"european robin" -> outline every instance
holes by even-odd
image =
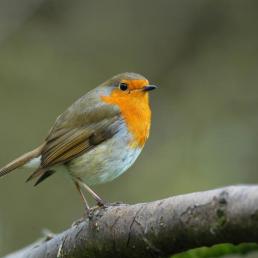
[[[76,101],[63,113],[58,117],[43,144],[37,148],[21,156],[8,164],[0,170],[0,177],[20,167],[28,167],[36,169],[26,181],[37,178],[35,186],[50,176],[60,167],[64,167],[74,182],[85,204],[87,212],[89,210],[89,206],[83,193],[82,188],[89,192],[96,201],[98,205],[104,205],[103,201],[89,186],[106,182],[113,180],[127,170],[135,161],[141,152],[149,135],[151,120],[151,112],[149,104],[149,91],[156,89],[156,86],[150,85],[148,80],[144,76],[134,73],[123,73],[113,77],[87,93]]]

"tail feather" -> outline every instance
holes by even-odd
[[[35,186],[36,186],[43,181],[56,172],[53,170],[48,170],[44,172],[39,178],[34,185]]]
[[[38,157],[40,155],[43,148],[44,144],[37,148],[23,155],[11,162],[7,164],[7,165],[0,169],[0,177],[1,177],[9,173],[14,170],[23,166],[27,163],[34,158]]]
[[[43,175],[45,171],[43,168],[40,167],[35,171],[27,178],[26,182],[28,182],[35,178],[39,177]]]
[[[36,178],[38,178],[38,179],[34,185],[35,186],[36,186],[50,176],[56,172],[54,170],[50,170],[45,168],[39,167],[37,170],[32,173],[26,181],[27,182],[28,182]]]

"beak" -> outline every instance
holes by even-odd
[[[143,90],[145,92],[154,90],[158,87],[154,85],[148,85],[144,87]]]

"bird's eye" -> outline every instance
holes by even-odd
[[[125,91],[129,88],[128,87],[127,83],[123,83],[123,82],[119,84],[119,86],[120,90]]]

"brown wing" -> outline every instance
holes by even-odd
[[[57,164],[65,163],[86,152],[95,146],[108,139],[112,137],[118,130],[120,122],[121,122],[119,116],[115,116],[112,118],[106,119],[95,124],[87,127],[83,127],[79,128],[69,129],[60,136],[53,139],[55,140],[48,141],[42,151],[42,160],[41,167],[51,167]]]
[[[121,121],[120,113],[118,107],[104,104],[100,104],[97,98],[92,97],[91,93],[76,101],[65,113],[59,116],[48,137],[41,153],[41,165],[39,169],[32,174],[28,180],[36,177],[40,177],[36,184],[42,181],[49,176],[53,174],[53,166],[60,164],[64,164],[79,156],[112,137],[119,129]],[[84,103],[88,104],[84,107]]]

